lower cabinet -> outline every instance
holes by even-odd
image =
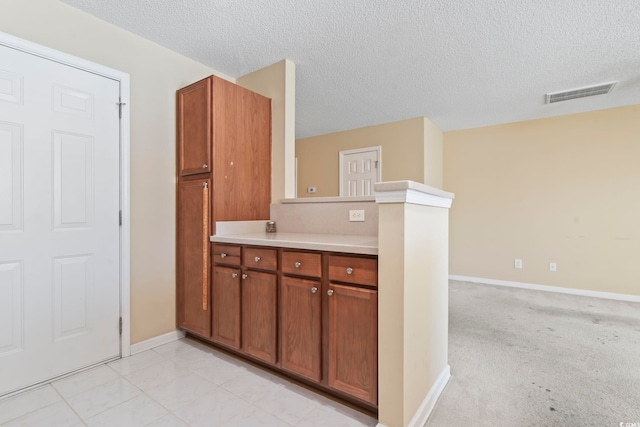
[[[274,365],[277,360],[277,311],[277,277],[276,273],[270,273],[247,270],[242,277],[242,351],[256,358]]]
[[[212,252],[213,262],[211,292],[211,341],[297,377],[326,391],[330,391],[370,409],[377,406],[378,389],[377,332],[377,259],[373,257],[284,249],[221,245],[214,245]]]
[[[359,398],[373,404],[377,404],[377,291],[352,287],[331,283],[328,292],[329,329],[328,352],[328,386],[337,390]]]
[[[212,292],[212,330],[211,339],[215,342],[222,344],[236,350],[240,350],[241,346],[241,273],[239,268],[221,266],[215,265],[213,269]]]
[[[281,280],[280,295],[280,331],[281,365],[283,369],[314,381],[322,380],[321,363],[322,345],[321,341],[322,337],[322,304],[321,285],[320,281],[289,277],[283,276]]]

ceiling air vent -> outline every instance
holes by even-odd
[[[611,82],[603,84],[579,88],[553,93],[549,93],[545,95],[545,103],[548,104],[580,98],[598,95],[607,94],[613,89],[617,82]]]

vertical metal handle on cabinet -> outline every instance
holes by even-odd
[[[203,186],[203,227],[202,231],[203,235],[203,256],[202,263],[203,261],[202,280],[202,307],[204,311],[208,310],[208,267],[209,251],[208,253],[209,245],[209,214],[208,216],[209,208],[209,198],[208,183],[204,181]]]
[[[330,290],[327,291],[327,295],[330,296],[332,296],[334,292],[334,291],[330,289]]]

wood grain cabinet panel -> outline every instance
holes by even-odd
[[[293,251],[282,251],[282,273],[313,277],[321,277],[322,269],[322,263],[321,254],[317,253],[312,253]]]
[[[241,272],[239,268],[226,267],[220,266],[213,266],[212,291],[212,330],[211,339],[215,342],[219,343],[234,349],[239,350],[241,346]]]
[[[241,246],[228,245],[214,244],[212,246],[212,257],[214,263],[219,263],[231,265],[235,265],[239,266],[241,263]]]
[[[271,364],[275,364],[277,360],[277,277],[276,273],[268,273],[248,270],[243,274],[242,287],[242,351],[256,358]]]
[[[207,78],[177,91],[177,121],[176,125],[178,157],[178,176],[184,176],[210,172],[212,164],[211,159],[212,109],[211,98],[211,79]]]
[[[328,292],[329,327],[328,356],[328,387],[352,395],[372,404],[377,404],[377,291],[339,285],[331,283]]]
[[[243,261],[243,265],[249,268],[268,270],[275,271],[277,268],[277,252],[275,249],[255,248],[250,247],[244,249]]]
[[[377,276],[377,258],[352,257],[348,256],[330,255],[329,260],[329,280],[372,286],[377,286],[378,277]]]
[[[322,348],[321,344],[322,316],[321,310],[322,306],[321,285],[319,281],[288,277],[284,276],[281,280],[280,291],[280,331],[281,367],[286,370],[317,382],[321,381],[321,358]]]
[[[210,333],[210,326],[211,320],[209,308],[209,275],[210,263],[208,254],[210,227],[210,210],[208,202],[208,198],[211,180],[206,179],[180,182],[178,186],[177,235],[177,314],[178,326],[196,334],[208,337]]]

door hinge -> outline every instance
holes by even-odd
[[[123,327],[123,321],[121,316],[119,319],[119,334],[122,335]]]
[[[122,102],[121,98],[119,98],[119,102],[117,103],[119,110],[119,117],[121,120],[122,116],[122,112],[123,106],[127,105],[127,104]]]
[[[378,163],[380,162],[376,160],[375,162],[374,160],[374,167],[377,168],[378,168]]]
[[[119,225],[122,226],[123,222],[123,218],[122,211],[121,209],[119,212]]]

